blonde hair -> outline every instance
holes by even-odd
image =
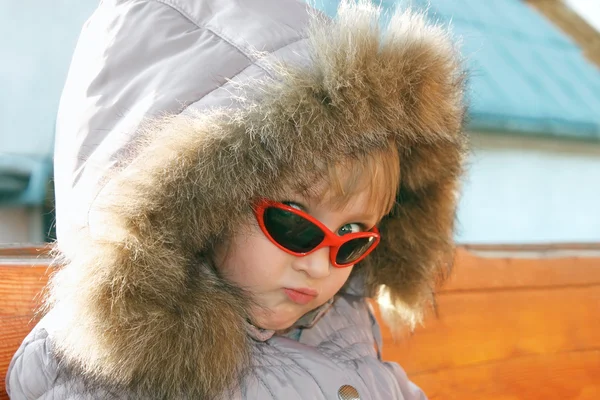
[[[390,212],[396,200],[400,179],[400,162],[398,150],[394,143],[390,141],[390,145],[385,149],[363,155],[358,158],[329,166],[327,179],[328,187],[326,194],[334,207],[343,208],[355,194],[364,190],[368,190],[368,201],[369,207],[368,212],[372,212],[383,217]]]

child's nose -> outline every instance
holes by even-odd
[[[312,278],[317,279],[324,278],[330,275],[330,262],[329,257],[330,251],[330,247],[324,247],[306,256],[301,257],[297,257],[293,265],[294,269],[304,272]]]

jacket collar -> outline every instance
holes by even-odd
[[[249,336],[255,341],[264,342],[270,339],[275,335],[284,336],[290,338],[295,338],[298,329],[308,329],[315,325],[322,316],[328,312],[336,299],[332,298],[319,307],[303,315],[296,323],[286,330],[280,331],[270,330],[259,328],[249,322],[246,323],[246,329]]]

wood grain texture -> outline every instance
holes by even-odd
[[[499,257],[494,255],[504,252],[505,248],[499,246],[495,249],[488,245],[486,252],[481,252],[488,255],[477,255],[462,248],[457,249],[452,276],[439,292],[460,291],[479,291],[550,287],[578,286],[583,285],[600,284],[600,254],[595,257],[568,256],[564,257],[554,257],[547,254],[547,250],[541,250],[536,247],[525,247],[519,252],[511,251],[515,256],[505,256]],[[524,253],[530,258],[516,258],[520,253]]]
[[[52,244],[41,244],[38,246],[34,246],[12,245],[2,244],[4,245],[0,245],[0,260],[4,257],[9,257],[14,256],[23,257],[32,256],[30,257],[47,256],[52,248]]]
[[[418,327],[412,336],[395,342],[386,327],[381,330],[384,338],[383,358],[400,363],[414,382],[421,386],[431,399],[491,400],[536,399],[554,400],[589,399],[600,399],[600,257],[549,257],[544,249],[519,249],[526,251],[541,251],[537,257],[528,254],[528,258],[488,257],[503,249],[485,249],[486,256],[479,256],[464,249],[458,249],[453,274],[447,285],[438,291],[436,312],[429,313],[424,327]]]
[[[25,265],[3,264],[0,260],[0,316],[30,315],[32,311],[39,303],[39,295],[42,289],[46,284],[50,270],[47,265]]]
[[[515,400],[560,399],[595,400],[600,399],[600,350],[594,351],[572,352],[560,354],[547,354],[540,356],[515,358],[457,369],[448,369],[412,375],[411,379],[421,387],[425,388],[430,400]]]
[[[4,377],[13,355],[25,337],[35,325],[34,311],[40,303],[42,290],[46,283],[50,272],[47,259],[28,259],[30,252],[25,252],[16,264],[12,253],[9,261],[0,257],[0,325],[1,329],[0,350],[0,376]],[[0,393],[0,400],[8,399],[3,384]]]
[[[600,348],[600,285],[586,287],[571,287],[563,288],[482,292],[443,293],[438,296],[438,315],[429,317],[424,326],[417,329],[412,337],[395,342],[387,328],[382,331],[385,345],[383,349],[384,358],[397,361],[406,369],[409,374],[433,370],[459,368],[470,365],[526,356],[549,354]]]
[[[569,7],[564,1],[558,0],[526,0],[536,9],[549,20],[569,36],[583,49],[584,55],[598,66],[600,66],[600,33],[580,15]]]
[[[21,316],[1,316],[2,330],[2,339],[0,343],[0,375],[5,376],[10,361],[23,340],[33,328],[37,322],[33,316],[34,315],[25,315]]]
[[[400,363],[414,382],[421,386],[431,400],[459,399],[464,400],[527,400],[534,399],[557,400],[600,400],[600,257],[589,256],[589,248],[583,245],[567,248],[552,248],[489,246],[485,248],[458,249],[452,277],[438,293],[437,313],[429,313],[424,327],[419,327],[412,336],[395,342],[389,330],[382,326],[384,340],[383,357]],[[11,358],[23,339],[34,325],[33,312],[39,301],[39,294],[51,272],[47,257],[34,249],[0,253],[0,376],[4,376]],[[578,256],[572,251],[587,251],[588,257]],[[7,394],[0,389],[0,400],[7,399]],[[568,256],[555,257],[564,250],[568,250]],[[514,257],[526,253],[528,258]]]

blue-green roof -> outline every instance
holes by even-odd
[[[453,33],[462,43],[461,49],[470,72],[468,98],[470,105],[470,128],[474,130],[487,130],[571,137],[600,140],[600,70],[584,57],[580,48],[542,15],[521,0],[412,0],[410,4],[427,11],[431,19],[450,26]],[[317,6],[331,15],[335,12],[336,0],[321,0],[316,2]],[[389,9],[410,3],[404,1],[385,0],[380,2],[384,9]]]

